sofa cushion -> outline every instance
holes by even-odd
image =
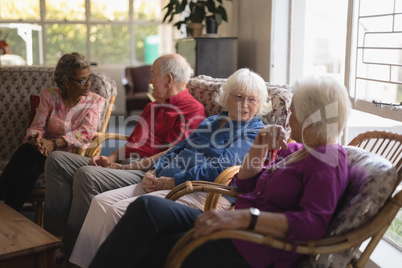
[[[343,234],[358,227],[373,218],[386,201],[391,195],[397,181],[397,175],[395,167],[387,160],[381,156],[368,152],[356,147],[350,146],[345,147],[347,152],[349,176],[349,183],[344,195],[339,204],[339,211],[331,222],[326,236],[329,237]],[[310,264],[314,267],[344,267],[352,258],[358,247],[347,251],[331,254],[315,256],[310,256]]]

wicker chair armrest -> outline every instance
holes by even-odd
[[[166,198],[174,201],[187,194],[195,192],[208,192],[217,193],[236,198],[241,192],[237,189],[233,187],[224,185],[218,183],[203,181],[187,181],[172,189],[166,197]]]
[[[77,154],[83,155],[87,157],[91,157],[91,158],[100,153],[102,145],[105,141],[110,140],[127,140],[128,136],[116,133],[106,133],[96,132],[94,137],[92,141],[86,150],[79,153]]]

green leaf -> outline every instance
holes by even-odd
[[[227,19],[227,15],[224,7],[220,5],[217,9],[217,12],[215,13],[219,13],[222,17],[222,21],[223,20],[227,22],[228,21]]]
[[[176,14],[180,13],[184,11],[187,5],[187,0],[183,0],[180,6],[179,4],[178,7],[176,9]]]
[[[167,10],[162,22],[165,22],[166,18],[172,13],[173,9],[174,8],[168,5],[164,8],[168,8],[168,10]],[[171,18],[169,22],[170,22],[172,18]]]
[[[217,25],[220,25],[222,22],[222,15],[218,13],[216,13],[214,19],[215,17],[215,19],[217,23]]]
[[[214,13],[216,12],[215,4],[213,0],[206,2],[206,6],[207,6],[209,12]]]
[[[184,24],[186,23],[184,21],[180,21],[176,23],[172,26],[174,27],[178,27],[177,28],[179,31],[180,29],[183,23]]]

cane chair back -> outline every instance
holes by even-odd
[[[304,267],[364,267],[370,255],[397,214],[402,205],[402,190],[391,197],[392,192],[402,179],[401,174],[397,175],[396,168],[387,160],[382,157],[355,147],[345,147],[348,157],[348,166],[350,177],[349,185],[342,202],[340,211],[334,218],[329,227],[326,237],[315,241],[303,241],[289,242],[266,235],[244,230],[228,230],[218,231],[206,236],[195,239],[192,238],[193,230],[185,234],[175,245],[167,258],[166,267],[180,267],[185,258],[196,248],[209,241],[226,238],[239,239],[280,249],[308,255],[299,266]],[[236,198],[240,192],[232,187],[211,183],[188,181],[185,186],[185,191],[189,192],[196,191],[210,191]],[[371,238],[370,244],[360,256],[354,255],[361,243]],[[173,199],[179,198],[180,193],[174,193]]]
[[[360,134],[350,141],[349,145],[358,147],[363,149],[367,151],[375,153],[384,157],[394,164],[399,174],[401,174],[402,170],[402,135],[395,133],[384,131],[368,131]]]

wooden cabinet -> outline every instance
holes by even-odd
[[[185,38],[177,40],[176,45],[176,49],[177,53],[183,56],[188,60],[196,75],[208,75],[217,78],[227,78],[234,72],[237,70],[237,60],[238,56],[237,51],[237,38],[233,37],[194,37],[192,38]]]

